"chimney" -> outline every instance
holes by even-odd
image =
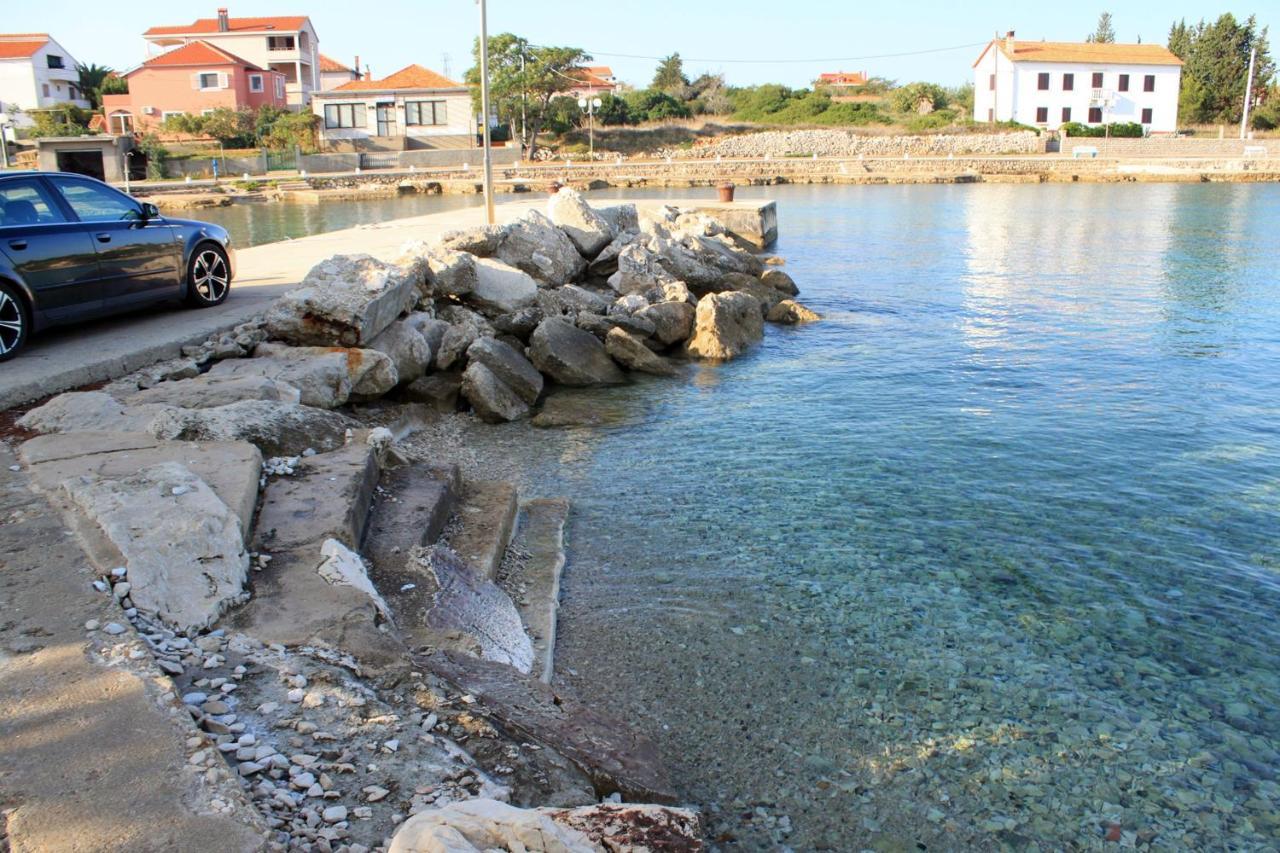
[[[1005,48],[1007,52],[1012,53],[1015,51],[1015,31],[1011,30],[1006,32],[1004,41],[1005,43]]]
[[[219,8],[217,11],[218,27],[218,31],[224,33],[229,31],[229,25],[228,8]]]
[[[364,73],[364,80],[368,81],[372,80],[371,71],[366,64],[366,67]]]

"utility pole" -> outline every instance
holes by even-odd
[[[1252,83],[1254,74],[1257,50],[1255,46],[1251,51],[1246,88],[1242,119],[1241,123],[1240,138],[1243,140],[1247,138],[1247,132],[1250,109],[1252,97]]]
[[[482,127],[483,150],[484,190],[487,224],[491,225],[495,224],[495,214],[493,192],[492,161],[489,119],[490,112],[489,97],[487,26],[486,0],[477,0],[480,14],[480,66],[482,113],[481,119]]]

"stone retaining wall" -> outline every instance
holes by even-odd
[[[950,154],[1036,154],[1045,152],[1045,140],[1031,132],[988,134],[898,136],[865,135],[846,130],[805,130],[769,131],[725,138],[710,144],[685,151],[673,152],[673,156],[684,159],[786,157],[790,155],[817,155],[821,157],[857,157],[946,156]]]
[[[1175,158],[1239,158],[1245,156],[1245,148],[1261,148],[1266,150],[1266,157],[1280,157],[1280,139],[1242,140],[1238,139],[1156,138],[1068,138],[1061,142],[1062,153],[1071,157],[1076,148],[1096,148],[1100,157]]]

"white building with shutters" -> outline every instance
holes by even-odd
[[[18,127],[29,126],[33,122],[27,111],[52,108],[59,104],[70,103],[85,110],[91,105],[79,90],[79,77],[76,60],[46,32],[21,34],[0,34],[0,112],[8,115],[8,122]]]
[[[1151,135],[1176,132],[1182,61],[1161,45],[1078,43],[1017,40],[1011,31],[1004,38],[991,40],[974,63],[974,119],[981,122],[1014,121],[1022,124],[1054,130],[1069,122],[1091,125],[1138,123]]]

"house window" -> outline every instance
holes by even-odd
[[[1143,92],[1154,92],[1155,88],[1155,75],[1149,75],[1144,75],[1144,85]]]
[[[1038,90],[1048,90],[1050,86],[1050,74],[1046,72],[1038,74]]]
[[[1103,87],[1104,83],[1104,77],[1103,72],[1092,72],[1092,88],[1099,89]]]
[[[1125,92],[1129,91],[1130,74],[1120,74],[1118,78],[1118,90],[1121,92]]]
[[[200,90],[219,89],[219,75],[215,72],[205,72],[199,74],[198,81]]]
[[[996,74],[993,73],[989,75],[989,91],[995,91],[996,87]]]
[[[1062,84],[1063,91],[1074,91],[1074,74],[1070,73],[1065,73],[1063,76],[1063,86]]]
[[[1151,124],[1153,120],[1153,108],[1143,108],[1141,112],[1141,123],[1145,125]]]
[[[162,114],[162,121],[167,121],[169,118],[188,115],[183,111],[163,111]]]
[[[44,83],[42,86],[43,97],[47,98],[50,97],[50,88],[48,83]]]
[[[249,91],[251,92],[258,93],[263,92],[264,88],[263,83],[263,79],[261,74],[250,74],[248,77]]]
[[[111,123],[115,128],[117,133],[122,135],[132,133],[133,129],[133,118],[131,114],[125,113],[120,113],[111,115]]]
[[[46,58],[47,60],[47,67],[51,69],[63,69],[65,66],[63,57],[58,55],[49,54]]]
[[[1102,107],[1090,107],[1088,113],[1088,123],[1093,124],[1099,124],[1103,121],[1102,114]]]
[[[366,105],[362,103],[348,103],[346,104],[326,104],[324,108],[325,127],[329,129],[340,128],[366,128]]]
[[[283,99],[285,96],[285,81],[283,77],[284,76],[276,75],[275,80],[275,94],[278,99]]]
[[[411,126],[447,125],[446,102],[441,100],[433,101],[411,101],[405,103],[406,119],[406,125]]]
[[[1072,108],[1068,107],[1063,107],[1061,113],[1061,120],[1064,124],[1071,121]]]
[[[1036,122],[1039,124],[1046,124],[1048,121],[1048,107],[1037,107],[1036,112]]]
[[[293,36],[270,36],[267,38],[268,44],[268,50],[275,51],[290,51],[295,49],[295,40]]]
[[[994,112],[994,108],[988,108],[987,122],[992,123],[995,121]]]

